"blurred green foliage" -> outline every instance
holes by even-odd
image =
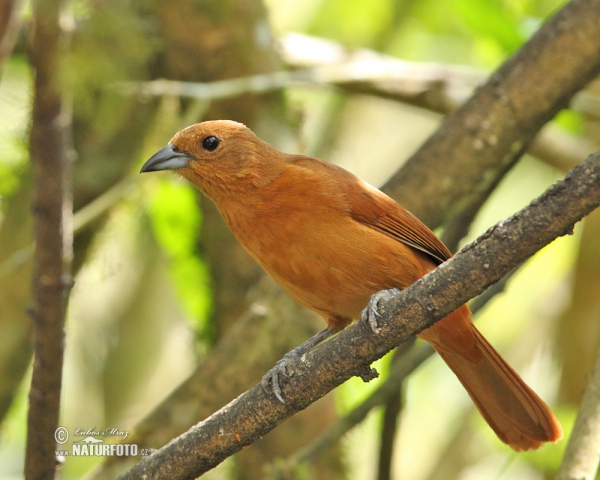
[[[326,2],[322,2],[318,12],[312,19],[306,33],[327,38],[331,38],[353,47],[368,47],[373,45],[375,40],[381,31],[385,31],[393,27],[391,25],[393,2],[390,0],[332,0]]]
[[[9,196],[17,187],[19,183],[19,172],[26,167],[26,162],[28,158],[28,149],[27,128],[29,120],[31,87],[31,73],[29,65],[24,57],[16,55],[6,64],[0,86],[0,208],[3,197]]]
[[[566,2],[562,0],[453,0],[449,2],[440,2],[433,0],[312,0],[303,4],[287,0],[267,0],[277,31],[298,31],[336,40],[348,46],[374,48],[411,60],[448,62],[471,65],[494,66],[519,48],[525,40],[531,36],[544,20]]]
[[[143,3],[127,1],[125,2],[112,2],[109,8],[95,8],[89,2],[78,2],[76,11],[77,30],[74,35],[73,45],[65,59],[65,67],[61,72],[64,81],[77,103],[77,116],[94,122],[95,131],[109,137],[115,134],[115,129],[122,127],[120,121],[127,113],[128,103],[123,101],[122,96],[116,93],[110,97],[111,101],[106,101],[106,92],[117,82],[127,80],[143,80],[148,78],[147,65],[148,59],[156,50],[159,41],[153,26],[147,22],[141,14],[144,10]]]
[[[162,177],[154,186],[148,211],[156,238],[170,259],[170,270],[178,296],[187,315],[194,320],[200,340],[210,342],[213,331],[208,325],[208,318],[210,310],[210,298],[209,277],[204,263],[198,255],[197,243],[201,222],[201,213],[197,200],[197,194],[190,185],[169,177]]]

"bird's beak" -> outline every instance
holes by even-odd
[[[187,167],[189,161],[192,157],[184,153],[177,151],[173,144],[170,144],[156,153],[148,160],[144,163],[139,173],[167,170],[172,170]]]

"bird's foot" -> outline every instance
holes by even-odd
[[[276,397],[280,402],[285,404],[281,394],[281,386],[282,380],[292,377],[294,375],[294,371],[290,369],[290,365],[289,364],[301,357],[302,353],[297,351],[299,349],[295,349],[285,354],[283,358],[276,363],[274,367],[270,370],[262,377],[261,384],[264,391],[268,394],[268,386],[270,381],[272,385],[272,390]]]
[[[285,403],[281,394],[281,384],[282,380],[292,377],[295,372],[292,368],[291,364],[296,360],[300,358],[307,352],[334,334],[334,330],[328,327],[315,335],[299,346],[284,355],[284,357],[276,363],[274,367],[263,376],[261,383],[263,390],[268,394],[268,385],[270,380],[272,385],[272,389],[276,397],[281,403]]]
[[[381,307],[379,304],[381,300],[388,301],[393,296],[399,293],[399,289],[394,288],[387,290],[383,290],[371,295],[369,303],[366,308],[362,311],[361,320],[369,325],[372,330],[375,334],[379,334],[380,330],[378,323],[378,317],[381,317]]]

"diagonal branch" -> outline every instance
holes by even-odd
[[[211,469],[244,446],[249,445],[281,423],[288,417],[301,410],[353,376],[364,374],[371,363],[401,343],[445,316],[501,278],[520,263],[556,238],[571,232],[574,224],[600,204],[600,151],[577,167],[563,180],[550,187],[547,192],[511,218],[499,223],[454,257],[389,301],[385,306],[380,335],[375,337],[362,322],[351,326],[292,365],[295,372],[285,389],[286,405],[275,401],[272,394],[265,394],[259,384],[149,457],[144,459],[120,478],[164,478],[181,479],[194,478]]]

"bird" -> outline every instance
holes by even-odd
[[[322,316],[328,324],[326,328],[284,356],[262,379],[263,389],[269,385],[279,401],[283,402],[282,381],[291,362],[358,319],[364,321],[377,333],[377,308],[382,300],[407,287],[451,257],[450,251],[427,226],[394,200],[345,169],[312,157],[282,152],[262,140],[243,124],[228,120],[214,120],[194,124],[176,133],[169,143],[144,163],[140,173],[170,170],[190,181],[215,203],[227,225],[247,252],[297,302]],[[462,383],[478,410],[501,441],[517,451],[535,450],[546,442],[556,442],[562,438],[562,428],[551,410],[489,343],[473,324],[469,307],[465,304],[416,336],[430,343]]]

